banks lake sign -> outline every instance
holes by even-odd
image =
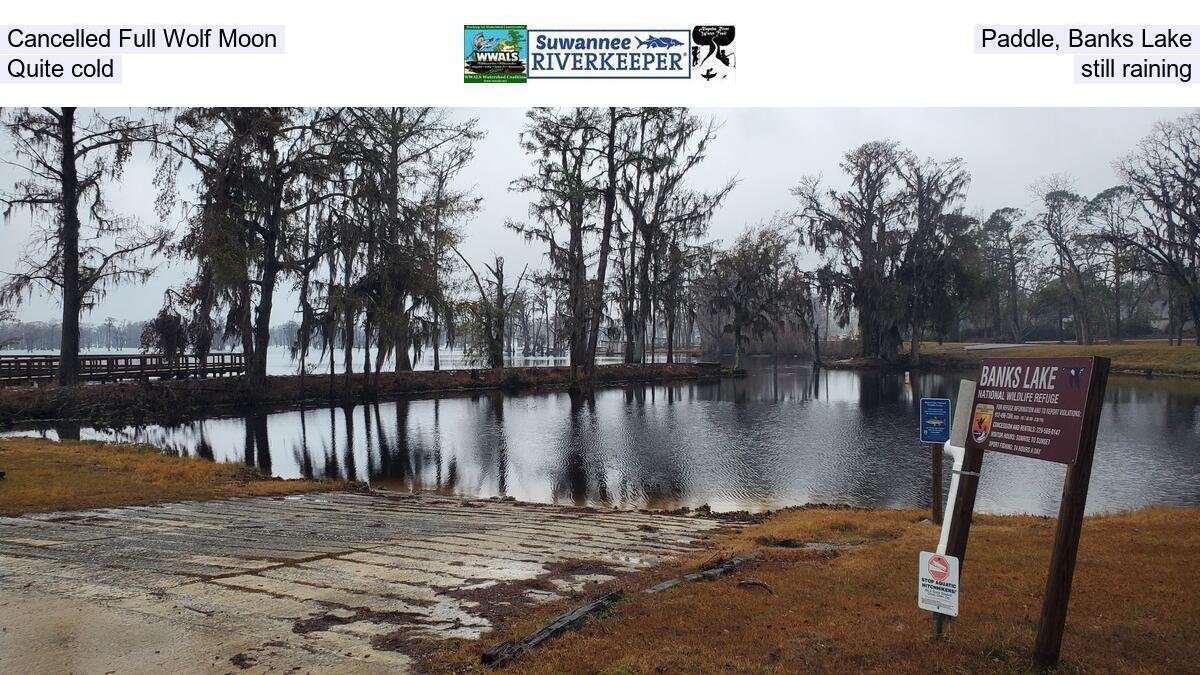
[[[1000,452],[1065,464],[1074,464],[1081,446],[1087,401],[1095,370],[1094,358],[1089,357],[1005,359],[985,359],[980,368],[968,437],[968,445],[986,451]]]
[[[1067,465],[1054,543],[1033,653],[1033,664],[1039,668],[1053,667],[1058,662],[1085,509],[1100,418],[1111,360],[1101,357],[1068,357],[1060,358],[983,358],[975,385],[961,469],[956,470],[959,480],[946,536],[945,557],[964,562],[984,451],[999,452]]]

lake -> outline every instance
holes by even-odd
[[[223,461],[244,461],[280,477],[353,478],[393,490],[420,490],[566,504],[669,509],[707,504],[715,510],[761,510],[808,503],[833,502],[882,507],[926,507],[930,501],[930,452],[917,441],[917,402],[921,396],[954,398],[960,374],[920,373],[907,384],[903,374],[830,370],[815,372],[805,363],[750,358],[748,377],[717,382],[681,382],[602,389],[589,393],[547,392],[510,395],[497,392],[343,407],[272,411],[209,418],[179,425],[108,429],[24,429],[30,432],[147,443],[171,452]],[[1157,505],[1200,505],[1200,381],[1111,377],[1099,434],[1088,508],[1094,513]],[[984,462],[977,506],[978,512],[1056,514],[1065,466],[1012,456],[989,453]],[[949,485],[948,461],[943,484]]]

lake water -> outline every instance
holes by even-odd
[[[148,443],[175,453],[251,463],[279,477],[351,477],[395,490],[427,490],[565,504],[663,508],[708,504],[715,510],[761,510],[820,501],[889,507],[929,506],[930,451],[917,441],[917,400],[923,396],[954,398],[959,374],[917,374],[906,384],[903,374],[833,371],[814,372],[808,365],[752,358],[749,377],[718,382],[684,382],[599,389],[587,395],[560,392],[507,395],[499,393],[218,417],[175,426],[24,431]],[[1088,504],[1091,513],[1157,505],[1200,505],[1200,381],[1112,377],[1108,387]],[[985,458],[977,507],[980,512],[1056,514],[1065,466],[991,453]]]

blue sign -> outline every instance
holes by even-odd
[[[951,404],[950,399],[942,398],[921,398],[920,403],[920,435],[922,443],[947,443],[950,438],[951,416]]]

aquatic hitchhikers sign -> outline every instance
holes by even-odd
[[[1110,360],[1102,357],[1068,357],[1064,358],[982,359],[974,391],[961,467],[956,471],[958,482],[947,530],[943,556],[964,560],[984,451],[999,452],[1068,465],[1066,474],[1044,598],[1033,653],[1034,665],[1044,669],[1058,662],[1089,485]]]
[[[958,616],[959,576],[959,558],[928,552],[921,552],[918,573],[918,608],[949,616]]]
[[[1090,357],[1015,359],[985,359],[980,369],[967,442],[980,450],[1001,452],[1066,464],[1074,464],[1081,445],[1087,401],[1095,369],[1094,359]]]

